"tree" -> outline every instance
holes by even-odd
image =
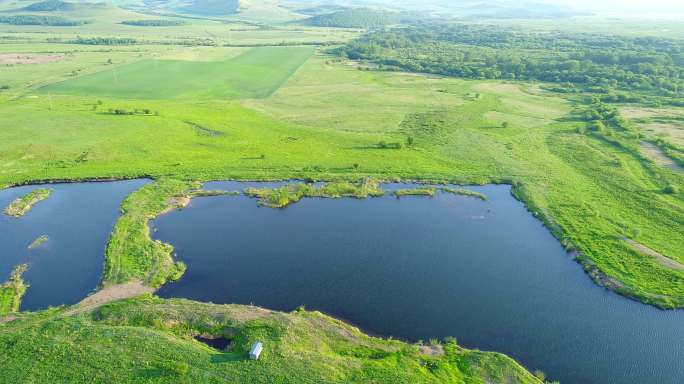
[[[414,138],[412,136],[408,136],[406,140],[407,146],[412,146],[414,143]]]
[[[509,122],[505,121],[504,122],[503,121],[501,125],[502,127],[503,128],[508,128],[509,126]]]
[[[593,121],[589,126],[589,129],[592,131],[598,132],[602,132],[606,130],[606,126],[605,125],[602,121],[598,120],[597,121]]]

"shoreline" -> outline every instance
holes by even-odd
[[[525,182],[508,179],[498,179],[483,183],[459,183],[450,179],[424,179],[393,177],[391,178],[372,178],[380,184],[393,183],[414,184],[418,186],[433,185],[446,186],[453,185],[467,187],[493,185],[506,185],[510,186],[511,195],[525,206],[526,210],[542,223],[565,249],[568,254],[584,271],[596,285],[630,300],[666,311],[684,309],[684,302],[680,305],[669,305],[660,301],[658,297],[640,296],[632,293],[629,287],[604,273],[565,236],[563,231],[548,214],[534,204],[525,189]],[[182,180],[171,177],[155,177],[148,174],[143,176],[118,178],[114,177],[103,177],[44,179],[16,183],[2,189],[8,189],[20,186],[54,184],[67,184],[93,182],[111,182],[133,180],[149,180],[153,183],[163,179]],[[220,179],[210,178],[193,181],[200,184],[199,191],[205,183],[214,182],[241,182],[245,183],[274,182],[292,183],[357,181],[364,180],[364,175],[355,177],[325,178],[244,178]],[[146,221],[149,233],[149,222],[164,214],[187,207],[193,198],[203,196],[194,196],[190,193],[180,196],[183,200],[179,206],[169,205],[166,209]],[[106,287],[103,271],[103,278],[99,287]],[[150,241],[156,241],[149,236]],[[248,196],[241,190],[242,195]]]

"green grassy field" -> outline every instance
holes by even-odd
[[[62,310],[20,316],[16,321],[0,325],[0,362],[3,367],[2,380],[6,382],[37,382],[102,383],[109,382],[206,383],[362,383],[383,382],[406,383],[542,383],[512,360],[503,355],[462,349],[452,340],[444,342],[436,341],[423,346],[369,337],[355,328],[316,312],[296,311],[292,313],[281,313],[248,306],[203,304],[189,301],[140,298],[109,305],[91,312],[69,314]],[[228,350],[220,351],[194,340],[195,336],[228,338],[232,343]],[[251,345],[256,339],[264,342],[264,351],[259,361],[250,361],[246,355]]]
[[[209,99],[258,98],[267,97],[289,78],[312,53],[313,49],[309,47],[283,48],[278,47],[263,47],[250,49],[236,57],[223,61],[214,62],[171,60],[145,60],[89,75],[79,77],[42,88],[41,93],[89,95],[104,97],[139,99],[163,99],[186,98]]]

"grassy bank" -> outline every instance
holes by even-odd
[[[477,198],[484,201],[487,200],[487,196],[485,194],[461,188],[456,188],[444,187],[439,189],[442,191],[448,193],[450,193],[455,195],[472,197]]]
[[[397,197],[408,196],[434,196],[437,190],[436,188],[426,188],[420,187],[422,188],[400,189],[396,190],[393,194]]]
[[[15,217],[21,217],[29,212],[35,204],[47,199],[51,195],[52,191],[51,189],[36,189],[10,203],[4,210],[4,214]]]
[[[481,193],[462,188],[440,187],[419,187],[417,188],[401,189],[394,191],[394,195],[398,197],[407,196],[434,196],[438,191],[455,195],[473,197],[477,198],[483,201],[487,199],[487,196]]]
[[[16,267],[11,274],[9,280],[0,286],[0,315],[4,315],[10,313],[17,312],[20,307],[22,299],[28,286],[22,279],[22,274],[27,270],[28,266],[24,264]]]
[[[361,182],[332,182],[326,183],[318,187],[312,184],[299,183],[287,185],[277,188],[248,188],[243,192],[248,196],[257,198],[260,205],[272,208],[283,208],[289,205],[297,202],[306,197],[329,198],[340,198],[344,197],[363,198],[382,196],[384,193],[380,187],[378,182],[372,179],[367,179]]]
[[[367,336],[355,328],[317,312],[297,311],[290,313],[276,312],[250,306],[205,304],[183,300],[165,300],[147,296],[114,303],[93,311],[65,317],[60,310],[20,315],[20,320],[0,325],[0,361],[3,367],[3,380],[10,382],[44,381],[77,383],[122,382],[194,383],[203,382],[258,383],[473,383],[542,383],[512,359],[500,354],[470,350],[459,347],[454,340],[442,341],[435,340],[426,345],[413,345],[395,340],[386,340]],[[208,339],[223,338],[230,343],[226,350],[217,350],[195,340],[197,335]],[[264,342],[264,351],[259,361],[249,361],[247,354],[251,344],[258,340]],[[79,361],[79,370],[73,370],[73,361]]]
[[[103,286],[127,282],[134,279],[138,279],[153,287],[158,287],[167,281],[179,278],[185,270],[185,265],[180,262],[174,262],[171,255],[173,248],[170,244],[151,240],[148,222],[152,219],[166,212],[186,206],[189,202],[189,192],[198,185],[191,182],[169,179],[159,179],[139,189],[124,200],[121,208],[122,214],[115,225],[106,248]]]

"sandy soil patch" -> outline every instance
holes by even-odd
[[[188,207],[191,202],[191,196],[179,196],[177,197],[173,197],[167,200],[167,207],[164,211],[160,212],[159,216],[161,216],[171,212],[175,210],[182,209]]]
[[[624,239],[625,242],[638,252],[645,255],[650,256],[656,259],[658,263],[667,268],[673,269],[675,270],[684,271],[684,265],[665,256],[633,240],[629,239]]]
[[[651,143],[646,142],[642,142],[640,148],[644,155],[655,162],[658,165],[673,170],[677,172],[684,173],[684,168],[679,165],[672,159],[664,154],[660,148],[655,145]]]
[[[662,135],[680,145],[684,145],[684,127],[673,123],[650,123],[642,125],[645,130],[653,133],[657,135]]]
[[[77,304],[71,309],[64,313],[68,316],[76,313],[88,311],[102,306],[108,303],[145,294],[154,292],[154,288],[146,286],[140,281],[132,281],[127,283],[108,287],[101,290],[87,297]]]
[[[50,63],[58,61],[63,59],[63,55],[51,54],[45,54],[35,55],[29,54],[7,53],[0,53],[0,64],[35,64]]]

